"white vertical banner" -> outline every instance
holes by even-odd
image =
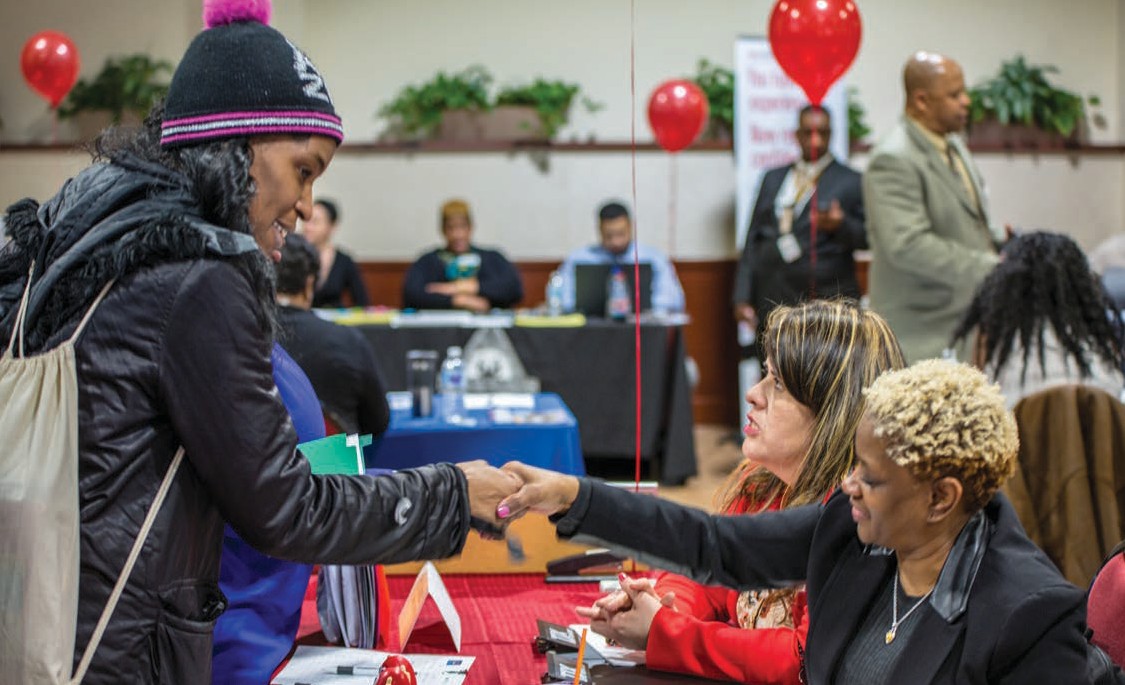
[[[799,110],[809,103],[802,89],[789,78],[776,62],[767,38],[759,36],[744,36],[737,40],[735,46],[735,87],[734,148],[737,170],[736,207],[736,241],[739,248],[743,245],[761,180],[765,170],[792,162],[800,157],[800,150],[794,135]],[[827,93],[821,105],[829,112],[833,132],[829,149],[838,161],[847,161],[849,152],[846,87],[841,78]]]

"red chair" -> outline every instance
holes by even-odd
[[[1088,595],[1088,626],[1092,631],[1091,642],[1103,649],[1118,666],[1125,666],[1125,541],[1116,547],[1096,575],[1091,585]]]

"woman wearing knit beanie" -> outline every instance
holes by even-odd
[[[227,603],[217,586],[224,521],[260,551],[276,557],[314,563],[361,564],[439,558],[459,553],[473,520],[497,523],[493,513],[500,498],[519,487],[514,477],[478,463],[424,467],[378,478],[312,475],[271,377],[270,354],[274,328],[272,270],[285,234],[311,212],[313,184],[329,164],[344,134],[324,80],[307,56],[268,25],[268,2],[205,2],[206,29],[187,47],[163,105],[157,105],[138,132],[108,131],[96,144],[95,162],[42,206],[29,198],[13,205],[5,219],[11,242],[0,251],[0,342],[20,338],[15,356],[31,360],[66,342],[87,310],[94,309],[74,348],[78,393],[79,534],[80,556],[74,662],[78,666],[162,481],[170,487],[85,673],[84,683],[210,683],[211,627]]]

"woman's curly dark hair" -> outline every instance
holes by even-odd
[[[189,180],[203,219],[210,223],[241,233],[254,235],[249,219],[249,207],[256,188],[250,173],[253,155],[249,139],[244,136],[169,149],[161,148],[160,140],[163,117],[163,102],[158,102],[152,107],[139,130],[131,127],[112,127],[106,130],[94,141],[91,152],[95,161],[112,162],[124,155],[131,155],[161,164],[182,174]],[[270,335],[276,334],[275,299],[275,272],[267,257],[259,251],[228,259],[241,269],[248,279],[258,301],[257,324]]]
[[[1122,342],[1125,331],[1121,317],[1097,274],[1090,269],[1085,255],[1075,242],[1065,235],[1047,232],[1034,232],[1014,237],[1003,250],[1003,259],[981,284],[968,310],[953,335],[954,342],[964,339],[975,329],[980,335],[979,343],[985,367],[992,366],[996,378],[1009,361],[1016,343],[1022,350],[1021,383],[1024,378],[1033,350],[1037,350],[1039,366],[1046,373],[1044,333],[1049,324],[1067,357],[1073,358],[1083,379],[1092,375],[1091,361],[1098,357],[1117,370],[1123,366]]]

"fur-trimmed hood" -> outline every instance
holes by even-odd
[[[11,240],[0,252],[0,342],[7,346],[31,266],[35,265],[25,325],[25,347],[36,352],[80,312],[85,309],[105,284],[143,268],[166,262],[205,258],[227,258],[258,250],[252,237],[204,222],[188,181],[182,175],[157,164],[124,154],[112,163],[96,163],[67,182],[56,196],[42,205],[28,198],[11,205],[4,222]]]

